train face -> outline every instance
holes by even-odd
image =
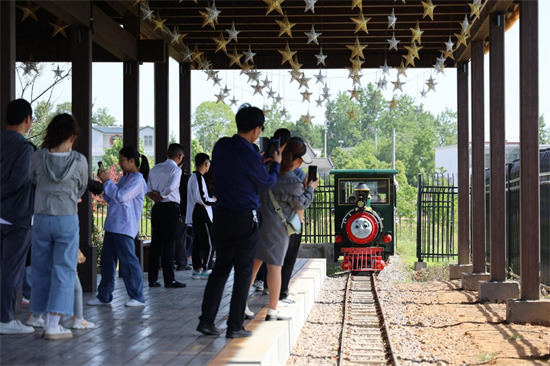
[[[342,269],[352,271],[380,271],[384,266],[384,261],[395,252],[395,226],[396,189],[394,177],[398,172],[392,169],[369,169],[367,170],[333,170],[335,188],[334,193],[335,223],[334,258],[335,262],[343,255]]]

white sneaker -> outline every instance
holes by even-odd
[[[255,289],[255,291],[263,291],[264,289],[264,282],[261,280],[255,280],[253,284],[253,286]]]
[[[94,297],[94,298],[88,301],[87,304],[87,305],[94,306],[111,306],[111,303],[106,303],[102,302],[96,297]]]
[[[26,322],[27,325],[36,328],[44,328],[45,324],[45,322],[42,316],[43,315],[37,315],[31,314],[29,318]]]
[[[201,276],[200,274],[200,278],[204,280],[208,280],[210,275],[212,272],[212,270],[205,270],[207,271],[202,271]]]
[[[124,305],[127,307],[141,307],[145,306],[145,303],[143,302],[141,302],[135,299],[131,299],[124,303]]]
[[[244,318],[247,319],[253,319],[255,314],[250,310],[248,305],[247,303],[244,313]]]
[[[27,326],[21,323],[21,321],[17,320],[13,320],[11,321],[6,323],[2,322],[0,322],[0,334],[25,334],[32,333],[34,332],[34,328],[30,326]]]
[[[60,325],[56,327],[46,328],[44,335],[43,334],[44,339],[56,340],[61,339],[67,339],[72,338],[73,334],[72,334],[71,330],[67,329]]]
[[[193,270],[191,278],[197,280],[201,279],[201,270],[196,271],[194,270]]]
[[[275,310],[268,307],[268,311],[265,320],[268,321],[285,320],[289,320],[293,318],[289,315],[279,310]]]
[[[295,305],[297,303],[294,300],[289,297],[287,297],[278,301],[278,306],[282,306],[282,307]]]
[[[72,323],[71,329],[95,329],[97,326],[93,323],[88,321],[83,318],[79,319],[80,318],[75,318]]]

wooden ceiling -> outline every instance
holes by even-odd
[[[285,34],[279,37],[280,28],[276,21],[283,21],[283,16],[274,10],[266,16],[268,6],[263,0],[218,0],[214,1],[195,0],[150,0],[144,3],[120,0],[88,1],[36,1],[32,3],[42,8],[36,12],[39,22],[29,19],[17,23],[18,60],[26,59],[33,50],[35,61],[62,61],[68,57],[66,47],[69,40],[60,36],[52,37],[51,22],[55,23],[58,19],[73,26],[92,26],[94,30],[94,61],[136,60],[141,61],[162,61],[163,57],[151,55],[160,52],[158,47],[148,48],[138,38],[131,35],[131,22],[135,24],[134,35],[140,34],[141,40],[163,40],[170,56],[183,63],[184,45],[202,52],[214,69],[238,68],[237,64],[230,67],[230,58],[222,51],[215,52],[217,43],[212,39],[222,36],[228,40],[227,30],[234,24],[238,33],[238,44],[234,40],[227,45],[227,53],[247,51],[249,46],[255,54],[254,65],[257,69],[278,68],[290,68],[288,63],[281,65],[282,55],[277,51],[285,49],[287,42],[291,50],[295,51],[302,68],[318,68],[316,55],[322,50],[327,68],[343,68],[351,66],[349,45],[353,45],[357,39],[365,47],[363,68],[377,68],[387,60],[389,66],[399,66],[407,52],[404,46],[409,46],[412,38],[411,28],[415,28],[417,23],[422,31],[419,58],[415,62],[415,67],[433,67],[450,36],[455,45],[454,60],[448,59],[445,65],[452,68],[469,59],[469,47],[457,46],[457,34],[461,33],[461,23],[467,15],[471,26],[468,41],[485,39],[488,34],[489,13],[495,11],[506,11],[513,6],[513,0],[482,1],[480,17],[471,16],[469,0],[434,0],[433,20],[424,15],[424,8],[421,0],[363,0],[362,12],[365,18],[371,18],[367,23],[368,34],[361,30],[355,32],[356,25],[351,18],[359,18],[360,8],[352,8],[353,0],[318,0],[314,5],[314,13],[305,10],[305,0],[284,0],[280,6],[290,22],[297,24],[291,29],[292,38]],[[215,28],[203,24],[202,12],[214,6],[220,11]],[[187,34],[182,40],[183,44],[170,45],[170,34],[177,27],[182,34]],[[155,30],[155,23],[144,18],[144,9],[151,9],[156,20],[164,20],[163,26]],[[311,31],[312,24],[317,33],[323,33],[318,37],[319,44],[307,43],[308,37],[303,33]],[[395,39],[400,40],[397,51],[388,49],[388,40],[395,33]],[[395,29],[388,28],[388,17],[394,10],[396,18]],[[17,5],[24,6],[26,1],[17,1]],[[16,18],[20,19],[22,12],[17,10]],[[132,42],[141,43],[134,48]],[[88,22],[91,14],[94,22]]]

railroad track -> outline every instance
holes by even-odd
[[[382,310],[378,298],[373,275],[356,275],[349,273],[344,300],[344,313],[340,347],[339,366],[359,365],[397,365],[392,349]]]

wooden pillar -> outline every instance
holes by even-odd
[[[139,150],[139,62],[124,62],[123,65],[124,69],[123,102],[123,134],[124,146],[133,146]]]
[[[180,118],[179,129],[180,131],[179,142],[183,145],[184,149],[185,158],[183,167],[187,172],[191,172],[191,165],[194,158],[191,154],[191,78],[190,64],[186,63],[181,63],[179,67],[180,105]]]
[[[15,17],[15,1],[0,1],[0,89],[0,111],[1,131],[5,130],[7,125],[5,118],[6,109],[9,102],[15,99],[15,60],[16,40]]]
[[[484,41],[475,41],[471,43],[472,63],[471,93],[472,107],[472,239],[473,273],[485,273],[485,183],[484,160],[484,67]]]
[[[458,170],[458,265],[465,265],[470,263],[470,189],[469,138],[469,103],[468,80],[469,75],[468,64],[464,63],[457,68],[457,100],[458,126],[457,156],[458,160],[457,164]]]
[[[76,142],[75,149],[84,155],[88,162],[92,162],[91,146],[92,124],[91,120],[92,114],[92,34],[91,29],[83,27],[73,27],[72,32],[71,52],[72,68],[72,113],[80,125],[81,133]],[[83,289],[87,292],[96,291],[97,276],[95,247],[91,247],[91,227],[92,223],[91,194],[87,190],[82,197],[82,201],[78,206],[78,211],[80,223],[80,248],[88,260],[79,266],[79,273]],[[91,174],[91,166],[88,173]]]
[[[124,71],[123,88],[123,138],[124,146],[134,146],[139,152],[139,67],[139,63],[134,61],[123,62]],[[139,39],[139,24],[140,20],[139,16],[128,15],[123,20],[124,29]]]
[[[165,62],[155,63],[154,71],[155,97],[154,96],[155,104],[155,162],[159,163],[166,160],[166,153],[168,148],[169,136],[169,86],[168,82],[169,74],[169,64],[167,59]]]
[[[502,282],[506,280],[506,206],[505,183],[506,175],[505,148],[505,71],[504,48],[505,18],[503,13],[492,13],[490,17],[490,144],[490,218],[490,248],[491,280]]]
[[[520,1],[520,134],[520,236],[521,258],[521,300],[540,300],[540,202],[539,127],[538,123],[539,109],[538,34],[538,0]]]

